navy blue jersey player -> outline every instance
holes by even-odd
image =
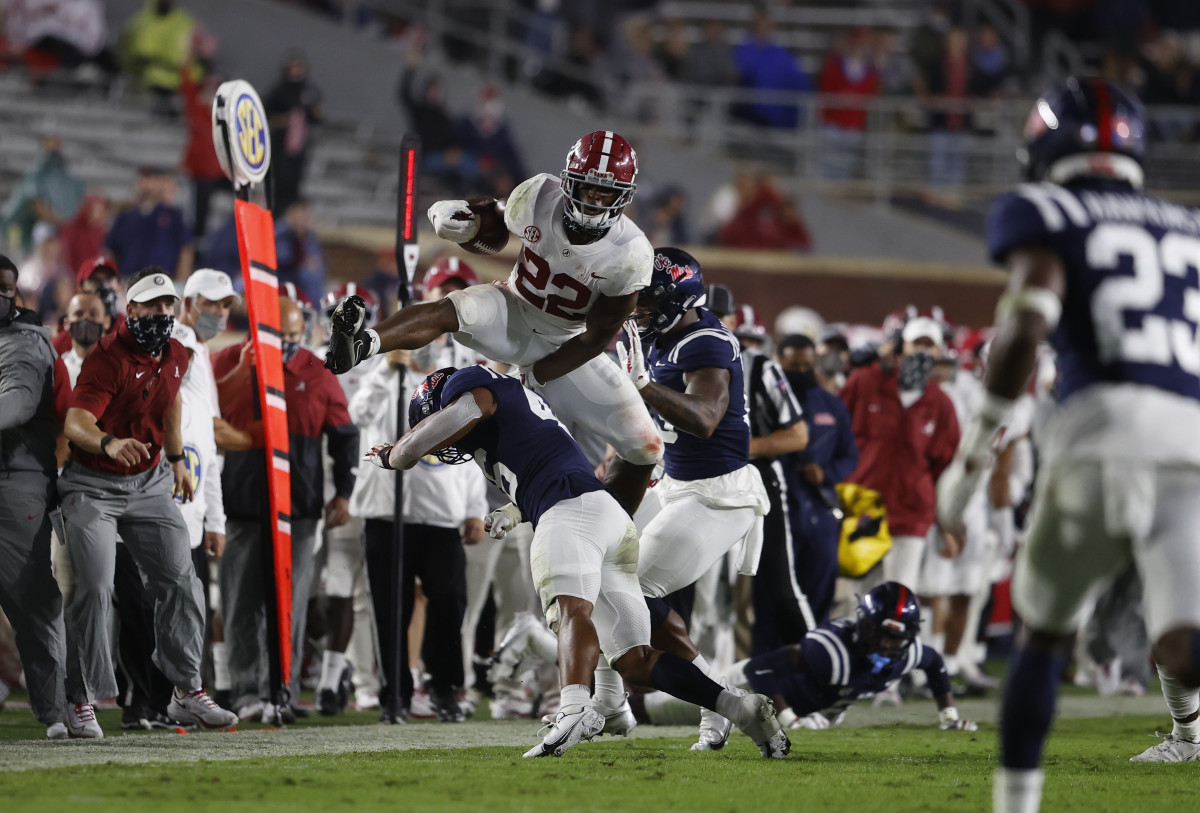
[[[942,656],[919,642],[920,610],[913,592],[897,582],[888,582],[873,589],[861,598],[854,617],[835,619],[812,630],[799,642],[733,665],[733,682],[773,698],[781,724],[807,728],[825,728],[840,717],[855,700],[869,699],[906,674],[918,669],[924,671],[939,709],[939,725],[946,730],[976,730],[975,722],[959,719]]]
[[[526,753],[525,757],[558,756],[581,740],[591,739],[605,728],[605,717],[592,702],[590,684],[601,650],[621,675],[639,685],[652,685],[672,695],[733,718],[766,757],[783,757],[789,746],[767,697],[725,690],[686,659],[650,648],[650,617],[636,579],[638,540],[632,521],[609,490],[598,481],[582,451],[543,400],[515,379],[478,366],[456,371],[450,367],[432,373],[414,393],[409,412],[411,430],[394,445],[377,446],[367,457],[385,468],[408,469],[430,453],[449,464],[475,459],[488,478],[514,502],[491,520],[501,531],[524,518],[535,526],[530,555],[534,583],[539,592],[548,623],[558,635],[562,706],[543,741]]]
[[[1001,710],[1001,763],[994,794],[996,811],[1036,811],[1042,789],[1041,752],[1054,712],[1057,687],[1075,629],[1093,598],[1133,560],[1146,583],[1145,616],[1167,703],[1176,723],[1170,735],[1134,761],[1190,761],[1200,758],[1200,709],[1196,689],[1200,682],[1200,544],[1195,532],[1200,520],[1200,346],[1196,341],[1200,314],[1200,213],[1142,193],[1145,117],[1137,100],[1115,85],[1098,78],[1071,78],[1059,92],[1038,99],[1027,121],[1022,157],[1029,181],[998,200],[986,224],[991,256],[1011,273],[997,312],[997,333],[989,353],[985,403],[963,437],[959,457],[938,484],[941,526],[960,529],[967,500],[986,466],[993,440],[1033,372],[1038,343],[1048,340],[1058,352],[1061,403],[1046,431],[1028,542],[1020,552],[1013,575],[1013,604],[1028,629],[1011,662]]]
[[[704,308],[705,287],[697,260],[676,248],[658,248],[655,253],[651,284],[639,294],[635,317],[626,324],[627,345],[618,345],[618,357],[646,404],[652,409],[663,433],[665,473],[654,490],[663,508],[643,529],[637,574],[651,611],[656,641],[672,640],[675,651],[710,674],[716,674],[684,636],[682,621],[661,598],[694,582],[741,541],[742,545],[741,573],[754,574],[762,542],[762,519],[770,504],[758,470],[748,464],[750,439],[739,342],[713,314]],[[715,714],[704,713],[697,750],[718,750],[725,744],[730,724]]]

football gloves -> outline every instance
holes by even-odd
[[[952,706],[942,709],[938,712],[939,728],[944,731],[957,730],[970,732],[974,732],[978,730],[977,724],[973,721],[960,719],[956,708]]]
[[[427,214],[437,236],[455,243],[462,244],[474,239],[478,232],[479,220],[470,210],[467,200],[443,200],[435,203],[429,208]]]
[[[649,373],[646,367],[641,340],[639,336],[637,323],[631,318],[624,325],[624,331],[628,339],[628,348],[619,340],[616,346],[618,362],[622,369],[629,377],[640,392],[651,380]]]
[[[509,503],[489,514],[485,519],[485,530],[492,539],[503,539],[507,533],[522,522],[522,516],[519,508],[514,503]]]
[[[363,299],[357,295],[352,295],[342,300],[332,312],[329,342],[324,366],[335,374],[342,375],[377,352],[379,348],[379,337],[374,331],[363,328],[367,314],[367,307]]]

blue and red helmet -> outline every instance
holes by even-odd
[[[706,299],[706,289],[698,261],[690,254],[679,248],[656,248],[650,284],[638,293],[638,309],[640,313],[651,312],[648,324],[639,327],[639,336],[644,341],[649,341],[673,328],[690,309],[705,305]]]
[[[1027,179],[1063,183],[1080,176],[1106,177],[1127,182],[1139,188],[1142,184],[1142,162],[1145,150],[1147,128],[1144,110],[1137,98],[1114,83],[1098,77],[1070,77],[1059,90],[1037,99],[1025,122],[1024,145],[1017,153]]]
[[[917,637],[920,629],[920,610],[914,591],[895,581],[879,585],[862,596],[856,609],[856,641],[868,654],[893,659],[898,658]]]
[[[447,367],[438,370],[428,375],[425,379],[413,392],[408,409],[409,429],[416,427],[420,422],[445,406],[442,397],[445,385],[453,373],[457,372],[457,368]],[[451,446],[431,453],[444,463],[452,465],[470,461],[472,456]]]

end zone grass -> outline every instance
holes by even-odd
[[[889,811],[990,811],[990,786],[995,757],[995,728],[988,724],[975,734],[941,732],[929,725],[895,724],[817,732],[792,731],[792,756],[782,761],[762,760],[748,739],[736,735],[722,753],[689,753],[687,737],[658,738],[654,727],[639,727],[639,738],[582,744],[558,759],[523,760],[520,754],[529,745],[471,746],[498,737],[531,742],[537,723],[414,724],[404,729],[371,725],[293,728],[282,732],[155,734],[121,738],[115,718],[110,717],[113,746],[122,738],[137,746],[143,761],[0,772],[0,797],[5,811],[80,809],[270,811],[342,808],[503,813],[557,811],[622,811],[656,813],[671,811]],[[1128,764],[1128,757],[1155,743],[1148,735],[1165,721],[1163,715],[1060,720],[1047,752],[1045,811],[1150,811],[1195,809],[1200,764],[1148,766]],[[361,737],[365,752],[283,756],[290,741]],[[155,762],[156,745],[166,748],[174,737],[194,751],[189,761]],[[218,750],[233,739],[247,758],[202,759],[206,739]],[[39,743],[48,759],[61,749],[95,749],[100,743]],[[412,740],[448,736],[463,747],[412,747]],[[32,743],[0,742],[0,757],[6,750],[32,747]],[[0,714],[9,735],[17,709]],[[377,750],[406,744],[411,750]]]

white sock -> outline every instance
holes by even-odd
[[[995,773],[993,789],[993,813],[1039,813],[1044,777],[1042,769],[1015,769],[1001,768]]]
[[[625,701],[625,693],[623,681],[619,674],[609,666],[607,659],[601,656],[598,666],[594,674],[594,697],[597,708],[604,714],[612,713],[621,707]]]
[[[591,704],[591,692],[588,686],[580,684],[574,684],[565,686],[560,689],[560,708],[565,709],[571,706],[586,706]]]
[[[321,674],[318,690],[336,690],[347,663],[345,653],[332,651],[327,648],[323,654]]]
[[[213,643],[212,648],[214,675],[214,690],[231,690],[231,676],[229,668],[227,644],[222,641]]]
[[[1200,718],[1187,723],[1181,723],[1180,720],[1194,715],[1200,708],[1200,693],[1196,690],[1187,688],[1167,673],[1159,665],[1158,669],[1163,696],[1174,721],[1173,734],[1194,742],[1200,739]]]
[[[729,720],[736,722],[740,716],[743,707],[741,703],[741,695],[736,694],[728,690],[723,690],[717,698],[716,709],[717,713]]]
[[[695,705],[679,699],[663,692],[656,691],[643,695],[643,701],[646,713],[652,725],[697,725],[700,721],[699,707]]]
[[[957,655],[944,655],[943,657],[944,663],[948,676],[952,677],[960,673],[960,665]]]
[[[746,693],[740,690],[734,690],[734,687],[727,681],[725,677],[708,663],[702,654],[698,654],[693,661],[694,665],[707,676],[727,690],[733,691],[736,696],[740,696]]]

